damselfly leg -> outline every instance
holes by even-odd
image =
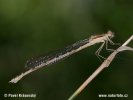
[[[109,49],[108,46],[108,41],[104,42],[106,43],[106,50],[110,51],[114,51],[114,49]],[[112,42],[112,41],[111,40],[111,42]]]
[[[113,45],[118,45],[118,43],[114,43],[111,39],[110,41],[110,38],[107,37],[107,40],[104,41],[100,47],[95,53],[96,56],[101,60],[100,58],[105,59],[106,59],[106,58],[100,55],[100,53],[102,49],[104,46],[105,44],[106,50],[110,51],[114,51],[114,49],[109,49],[108,46],[108,42]]]
[[[105,40],[100,47],[95,53],[95,54],[98,58],[101,62],[100,56],[102,59],[106,59],[106,58],[100,55],[100,53],[105,44]]]
[[[115,43],[108,37],[107,37],[107,41],[109,41],[111,45],[120,45],[118,46],[122,45],[119,43]]]

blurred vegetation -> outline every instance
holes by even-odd
[[[115,36],[114,41],[122,43],[126,40],[132,35],[133,29],[133,0],[0,0],[0,88],[1,100],[7,99],[14,100],[20,100],[28,98],[3,98],[4,93],[26,93],[30,94],[35,92],[37,96],[36,99],[39,100],[66,100],[81,84],[101,63],[94,54],[97,49],[99,48],[100,44],[97,45],[82,51],[63,61],[54,65],[52,65],[46,68],[43,68],[29,75],[22,80],[17,84],[8,84],[8,81],[15,76],[21,73],[25,69],[24,65],[27,59],[31,58],[31,57],[40,55],[56,49],[62,48],[79,40],[86,38],[91,35],[96,34],[100,34],[109,30],[115,32]],[[108,93],[117,94],[127,94],[130,96],[125,100],[133,100],[133,79],[132,81],[133,73],[132,75],[133,65],[132,61],[133,57],[133,53],[128,51],[120,54],[117,57],[110,66],[110,67],[103,71],[75,100],[98,100],[98,94],[110,94]],[[103,52],[106,50],[103,50],[102,55],[107,55],[110,53]],[[133,43],[129,44],[133,47]],[[120,98],[114,98],[118,100]]]

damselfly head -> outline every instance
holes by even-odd
[[[114,37],[114,33],[110,31],[108,31],[107,34],[109,38],[113,38]]]

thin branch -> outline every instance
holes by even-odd
[[[127,50],[133,51],[133,48],[127,46],[132,39],[133,41],[133,34],[125,43],[124,42],[122,46],[121,46],[108,56],[108,58],[101,64],[99,68],[96,69],[93,73],[80,87],[70,96],[68,100],[73,100],[77,95],[81,93],[82,90],[83,92],[83,88],[84,90],[86,86],[100,73],[104,68],[108,67],[115,57],[117,53]]]

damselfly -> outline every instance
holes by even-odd
[[[111,39],[112,37],[113,39],[114,35],[111,31],[108,31],[107,33],[99,35],[91,36],[91,37],[77,42],[64,48],[64,49],[59,50],[51,54],[46,55],[42,56],[41,56],[34,58],[31,59],[26,62],[25,66],[29,68],[34,68],[38,69],[38,68],[52,64],[54,64],[54,63],[63,59],[70,56],[71,55],[79,51],[88,47],[97,43],[102,43],[102,44],[98,50],[96,52],[97,55],[103,58],[100,54],[99,54],[105,43],[106,45],[106,49],[108,50],[112,50],[107,48],[108,42],[111,42],[109,43],[114,44]]]

